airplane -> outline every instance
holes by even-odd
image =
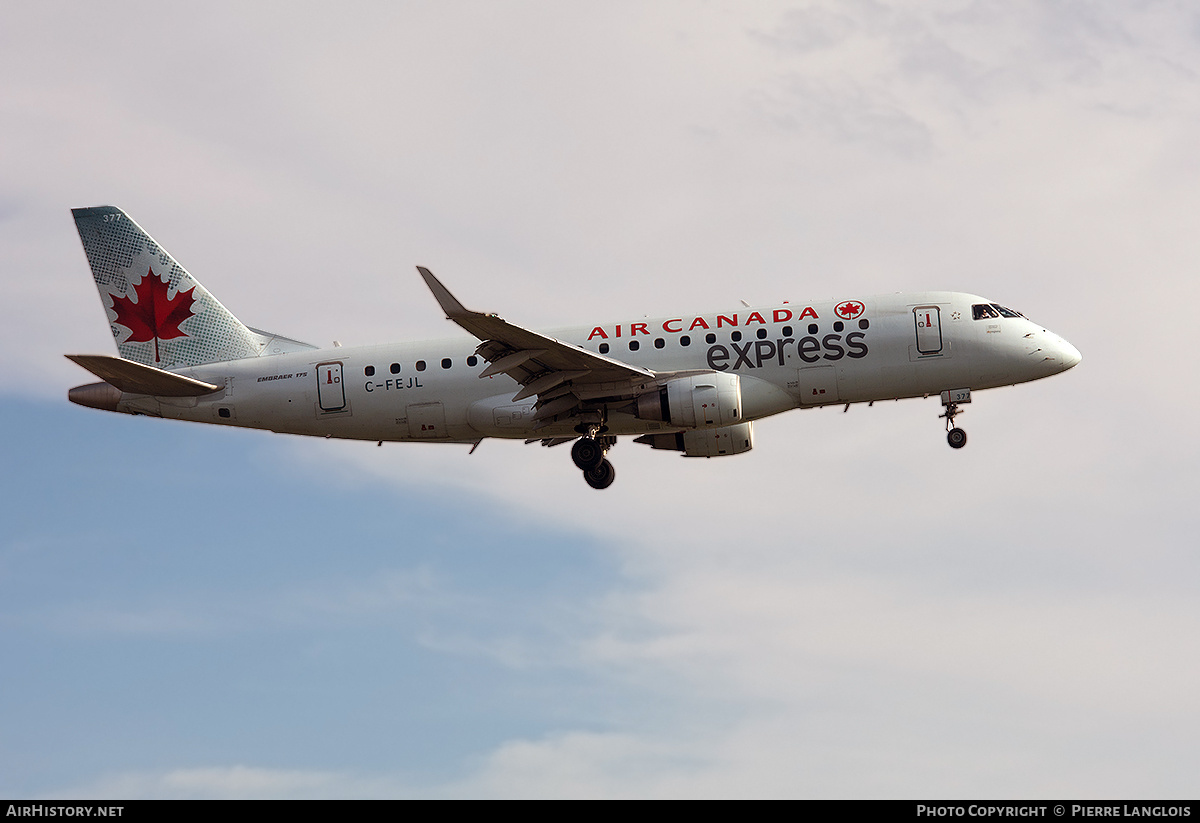
[[[323,348],[244,325],[120,208],[105,206],[71,210],[120,355],[66,355],[102,381],[69,389],[70,402],[102,410],[330,438],[470,444],[472,453],[484,438],[518,439],[551,447],[571,442],[572,460],[592,488],[605,489],[616,476],[607,454],[620,437],[687,457],[728,457],[754,448],[753,421],[794,409],[939,395],[949,446],[965,446],[967,433],[954,422],[975,391],[1033,381],[1071,369],[1082,360],[1079,351],[1066,340],[1001,304],[973,294],[937,291],[740,307],[730,311],[604,322],[540,332],[512,324],[495,314],[466,309],[428,268],[416,267],[446,317],[472,336],[433,341]]]

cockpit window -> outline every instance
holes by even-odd
[[[975,320],[999,318],[997,311],[987,304],[976,304],[972,306],[973,312],[973,319]]]
[[[1003,317],[1017,318],[1024,317],[1020,313],[997,304],[991,304],[991,307],[998,311]]]

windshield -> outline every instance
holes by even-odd
[[[992,319],[996,319],[1001,317],[1014,318],[1022,318],[1022,314],[999,304],[994,303],[990,304],[976,304],[972,306],[973,320]]]

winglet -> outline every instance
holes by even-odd
[[[430,270],[422,266],[417,266],[417,269],[445,313],[448,320],[477,314],[466,309],[433,274]]]

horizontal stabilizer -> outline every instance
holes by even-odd
[[[66,357],[124,393],[169,397],[201,396],[220,390],[224,387],[211,384],[120,358],[101,355],[66,355]]]

